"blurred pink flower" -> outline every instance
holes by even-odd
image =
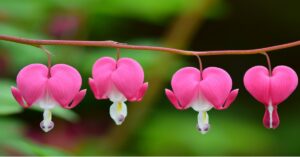
[[[117,125],[121,125],[127,115],[127,107],[124,101],[141,101],[148,87],[148,83],[143,83],[144,79],[144,73],[142,68],[139,63],[132,59],[128,58],[122,58],[116,61],[112,58],[108,57],[104,57],[97,60],[93,67],[92,74],[92,78],[89,79],[89,83],[92,90],[97,100],[104,99],[110,99],[113,103],[110,108],[110,115]]]
[[[250,69],[245,73],[244,80],[244,84],[247,90],[255,99],[264,104],[266,108],[263,120],[264,126],[267,128],[278,128],[280,120],[277,111],[277,105],[287,99],[296,88],[298,83],[298,79],[297,75],[295,71],[289,67],[285,66],[279,66],[275,67],[271,75],[266,67],[262,66],[255,66]]]
[[[77,35],[80,28],[80,26],[82,23],[80,16],[75,15],[77,14],[63,13],[59,13],[61,14],[57,14],[51,19],[50,20],[48,31],[50,35],[54,36],[56,38],[60,39],[73,38]]]
[[[59,64],[55,65],[49,69],[49,68],[44,65],[40,64],[32,64],[23,68],[19,73],[17,77],[17,88],[12,86],[11,90],[14,97],[19,104],[25,108],[30,107],[34,104],[38,104],[44,111],[44,119],[41,123],[41,128],[46,132],[50,131],[55,126],[51,120],[51,112],[50,110],[57,106],[60,106],[67,109],[70,109],[78,105],[79,103],[84,97],[86,93],[86,90],[79,91],[81,86],[82,80],[80,75],[78,71],[72,67],[64,64]]]
[[[230,75],[225,71],[219,68],[213,67],[206,68],[202,73],[197,69],[192,67],[186,67],[179,70],[173,75],[172,79],[171,84],[173,91],[166,89],[165,92],[168,98],[176,109],[182,110],[191,107],[196,111],[199,112],[198,117],[198,122],[197,127],[201,133],[206,133],[209,129],[209,118],[207,113],[210,109],[214,108],[218,110],[222,110],[228,108],[238,95],[238,89],[231,91],[232,87],[232,81]]]

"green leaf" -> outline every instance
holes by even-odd
[[[16,102],[11,93],[10,87],[14,85],[15,84],[11,81],[5,80],[0,80],[0,115],[6,115],[18,113],[22,111],[22,107]]]
[[[17,138],[22,138],[22,133],[24,130],[24,124],[19,121],[18,121],[14,119],[7,118],[1,117],[0,120],[1,128],[4,128],[1,130],[0,137],[0,144],[8,140],[19,139]]]
[[[35,31],[39,28],[43,26],[44,25],[42,25],[47,18],[46,19],[48,13],[47,9],[49,6],[49,4],[44,2],[47,2],[45,1],[27,0],[24,4],[22,0],[13,0],[15,1],[7,0],[1,0],[0,11],[1,9],[0,14],[3,14],[6,18],[8,22],[10,22],[14,23],[21,28],[28,30],[28,29],[35,30]]]
[[[13,140],[7,141],[5,143],[5,146],[15,150],[26,155],[30,155],[47,156],[58,156],[67,155],[66,153],[61,150],[56,149],[45,145],[37,144],[27,139],[17,139]]]
[[[93,0],[78,1],[74,1],[74,3],[70,4],[58,0],[54,0],[55,5],[65,8],[75,8],[87,14],[92,15],[105,15],[109,16],[133,18],[140,20],[145,21],[156,23],[163,23],[171,17],[173,17],[179,14],[183,11],[193,9],[193,7],[201,5],[205,5],[206,0],[165,0],[158,2],[154,0],[144,0],[140,1],[134,0],[103,0],[99,1]],[[224,0],[215,0],[216,4],[206,11],[203,16],[206,18],[216,18],[221,17],[227,12],[228,8]],[[85,8],[90,8],[87,10],[83,9]]]

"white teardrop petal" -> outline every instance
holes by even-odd
[[[114,120],[117,125],[121,125],[124,121],[127,115],[127,107],[125,103],[123,102],[114,102],[110,107],[110,115],[113,120]]]
[[[199,112],[198,117],[198,122],[197,127],[199,131],[203,134],[207,133],[210,127],[209,122],[209,117],[207,113],[208,112]]]
[[[52,121],[52,114],[50,110],[44,110],[43,116],[43,120],[40,124],[41,129],[45,132],[48,132],[54,128],[54,123]]]

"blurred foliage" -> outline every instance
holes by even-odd
[[[85,14],[91,16],[98,14],[121,17],[123,18],[126,17],[138,19],[145,21],[153,22],[157,23],[161,23],[168,18],[178,14],[185,9],[189,9],[196,6],[193,5],[199,0],[188,0],[188,4],[186,0],[166,0],[158,2],[151,0],[145,0],[141,1],[133,0],[81,0],[75,1],[71,3],[67,3],[63,1],[57,0],[49,0],[41,1],[29,0],[21,5],[22,0],[17,0],[13,1],[7,0],[2,0],[0,8],[2,12],[9,13],[9,16],[14,19],[22,20],[27,23],[30,21],[33,22],[40,22],[45,20],[42,15],[48,15],[52,13],[48,11],[55,8],[59,10],[80,10],[81,14]],[[218,4],[204,15],[205,17],[212,18],[223,16],[228,10],[228,6],[222,1],[218,1]]]
[[[224,154],[237,155],[244,155],[242,154],[254,155],[257,153],[262,154],[274,143],[274,139],[270,134],[255,123],[243,123],[244,119],[235,119],[228,116],[221,116],[216,112],[209,112],[210,118],[211,128],[210,132],[203,136],[199,136],[200,132],[197,131],[196,127],[197,113],[193,111],[188,111],[186,112],[178,113],[174,113],[167,112],[154,114],[159,114],[164,116],[155,116],[144,129],[146,129],[140,132],[138,144],[136,144],[141,153],[145,153],[149,155],[175,155],[179,154],[194,155],[220,155]],[[251,152],[256,152],[252,154]]]
[[[1,80],[0,85],[1,90],[0,97],[1,102],[0,103],[0,115],[6,115],[18,113],[22,111],[22,107],[15,101],[10,91],[10,88],[12,84],[13,83],[5,80]]]
[[[6,128],[1,130],[0,135],[0,149],[1,155],[15,155],[19,154],[28,155],[37,155],[46,156],[50,155],[55,156],[61,155],[65,155],[67,154],[63,151],[43,145],[32,142],[32,140],[25,137],[23,133],[24,129],[24,125],[16,120],[5,118],[2,117],[0,120],[1,128]]]
[[[28,64],[35,63],[47,64],[47,57],[42,51],[32,46],[0,41],[0,155],[141,155],[299,155],[299,108],[297,104],[299,96],[294,96],[286,102],[286,106],[280,108],[281,126],[276,130],[267,130],[262,126],[263,106],[252,99],[242,87],[242,74],[246,69],[260,61],[259,57],[251,56],[243,57],[226,56],[203,57],[205,67],[212,65],[222,67],[230,73],[235,81],[234,86],[240,86],[240,96],[230,109],[221,112],[217,111],[209,111],[211,130],[207,135],[201,135],[195,128],[197,117],[196,112],[189,110],[182,112],[176,111],[164,96],[164,88],[169,88],[171,75],[182,66],[198,66],[195,58],[181,56],[150,51],[121,49],[121,57],[128,57],[136,59],[144,68],[146,81],[152,80],[148,91],[156,93],[151,97],[147,93],[143,102],[128,105],[128,119],[144,112],[133,112],[134,106],[142,108],[152,100],[153,105],[148,108],[148,112],[141,116],[142,124],[137,124],[138,129],[130,130],[135,124],[131,121],[126,121],[123,126],[116,127],[109,117],[107,101],[96,101],[89,89],[86,97],[81,104],[73,110],[66,110],[58,107],[53,110],[56,126],[54,131],[47,134],[41,133],[40,128],[36,125],[41,119],[41,110],[38,106],[34,106],[24,112],[11,95],[10,87],[15,85],[15,79],[18,71]],[[186,0],[165,0],[161,1],[149,0],[78,0],[74,1],[46,0],[41,1],[33,0],[0,0],[0,34],[12,35],[36,39],[108,40],[115,40],[126,43],[141,45],[165,46],[166,37],[178,18],[185,12],[199,8],[209,1],[215,3],[205,12],[198,17],[202,19],[198,28],[193,31],[191,36],[192,40],[187,49],[224,49],[258,47],[265,46],[266,42],[292,41],[299,38],[299,29],[300,23],[297,19],[299,2],[292,3],[268,0],[264,1]],[[91,75],[91,69],[95,61],[100,57],[107,56],[115,58],[117,50],[110,48],[55,46],[44,46],[52,52],[53,63],[64,63],[73,66],[81,73],[83,80],[83,88],[88,88],[88,79]],[[300,57],[295,53],[286,53],[276,59],[276,55],[272,56],[276,64],[289,64],[298,69],[298,61],[292,61]],[[114,130],[121,130],[119,137],[127,140],[118,139],[112,140],[108,139]],[[194,20],[191,14],[186,20]],[[190,23],[185,20],[182,26]],[[126,133],[126,129],[133,132]]]

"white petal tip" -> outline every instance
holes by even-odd
[[[205,125],[200,127],[201,126],[197,125],[197,128],[200,133],[201,131],[201,134],[205,134],[209,131],[210,127],[210,125],[208,124]]]
[[[125,116],[121,115],[116,119],[114,119],[114,120],[116,124],[117,125],[121,125],[125,120]]]
[[[45,132],[47,133],[47,132],[51,131],[54,127],[54,123],[52,121],[48,122],[47,122],[43,120],[40,124],[41,129]]]

